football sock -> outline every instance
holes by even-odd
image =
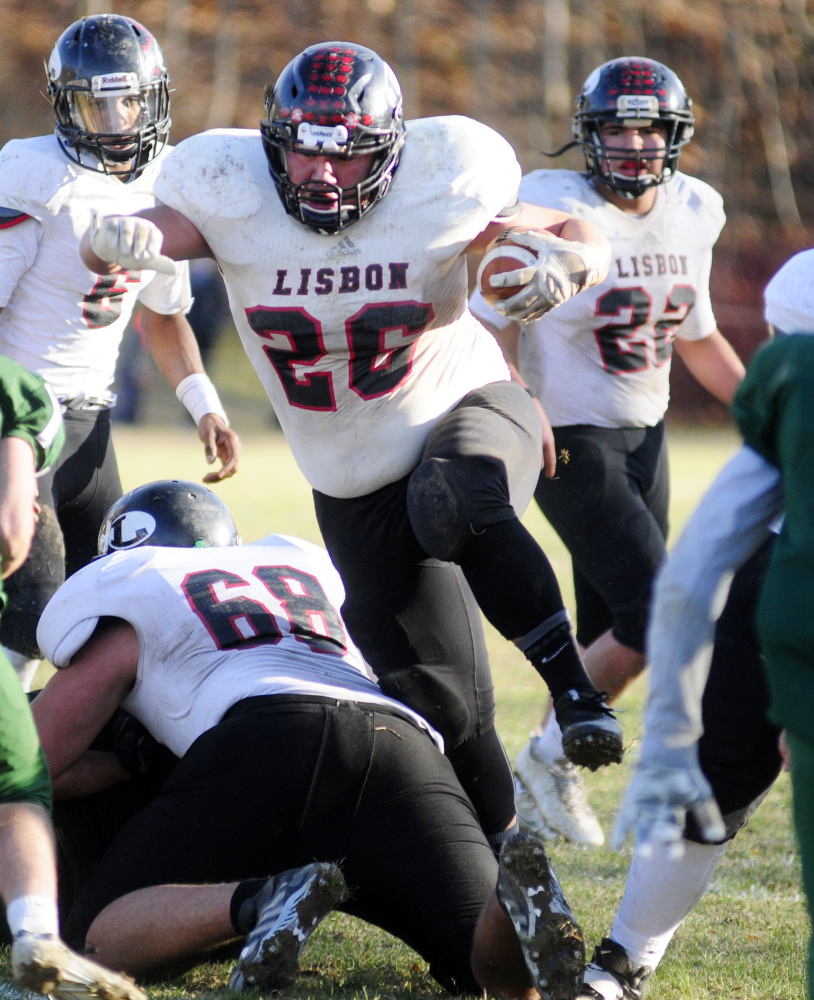
[[[631,863],[622,900],[609,937],[625,949],[634,967],[646,966],[654,969],[662,958],[676,930],[706,892],[715,870],[729,844],[700,844],[685,840],[683,857],[678,860],[670,860],[663,851],[655,848],[650,856],[644,857],[637,849]]]
[[[246,936],[253,930],[257,920],[257,909],[255,897],[266,884],[268,879],[261,878],[243,881],[235,889],[230,904],[230,919],[233,927],[238,934]]]
[[[496,857],[499,859],[503,844],[512,837],[519,832],[519,827],[516,817],[514,821],[508,829],[489,835],[487,839],[494,852]]]
[[[572,689],[593,691],[594,687],[584,667],[575,638],[571,629],[569,613],[563,607],[515,643],[535,668],[547,685],[555,702],[559,696]]]
[[[26,654],[15,651],[0,645],[0,653],[5,654],[16,673],[23,687],[24,691],[29,692],[37,669],[41,661],[41,657],[30,657]]]
[[[55,901],[49,898],[32,895],[27,895],[18,897],[10,902],[6,910],[6,918],[9,929],[13,937],[22,932],[26,932],[37,935],[58,935],[58,913]]]
[[[571,689],[594,689],[582,663],[556,576],[546,555],[521,522],[513,519],[488,525],[472,538],[457,560],[480,608],[488,620],[503,636],[516,644],[542,677],[554,698]]]
[[[561,763],[565,758],[562,743],[562,732],[554,714],[552,711],[544,726],[541,734],[532,738],[534,756],[539,759],[543,759],[552,764],[556,762]]]

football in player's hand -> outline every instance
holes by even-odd
[[[532,250],[513,241],[510,231],[504,231],[489,244],[480,262],[477,279],[479,288],[486,302],[490,305],[514,295],[521,289],[523,283],[498,287],[492,287],[491,278],[496,275],[515,270],[530,267],[537,267],[538,255]]]

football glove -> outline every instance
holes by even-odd
[[[94,212],[90,233],[90,246],[94,253],[105,262],[119,264],[124,270],[133,271],[148,269],[168,274],[176,274],[176,264],[172,259],[162,254],[163,234],[157,226],[148,220],[135,216],[115,216],[97,217]]]
[[[525,323],[534,321],[582,290],[596,283],[599,277],[599,263],[596,250],[588,244],[560,239],[548,233],[531,230],[512,230],[511,236],[512,241],[537,253],[537,266],[517,269],[492,276],[491,283],[493,288],[521,286],[513,297],[497,301],[494,309],[510,319]]]
[[[646,857],[657,846],[664,849],[668,858],[677,859],[683,855],[683,835],[687,811],[692,813],[705,842],[721,842],[726,836],[726,828],[711,789],[698,763],[696,746],[670,751],[671,761],[662,753],[658,762],[652,763],[640,761],[626,795],[613,832],[612,843],[615,849],[620,849],[629,831],[633,831],[638,847]]]

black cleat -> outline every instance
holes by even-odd
[[[576,1000],[644,1000],[653,969],[645,966],[634,969],[624,948],[608,938],[603,938],[601,944],[596,947],[591,961],[585,970],[584,983]]]
[[[530,834],[519,833],[506,842],[501,853],[497,889],[498,900],[514,925],[533,984],[544,1000],[574,1000],[582,985],[585,966],[585,945],[582,933],[566,900],[557,878],[548,861],[542,842]]]
[[[570,689],[560,696],[554,704],[555,715],[561,730],[564,755],[575,765],[588,768],[592,771],[612,763],[621,763],[623,756],[623,737],[622,730],[611,709],[606,706],[608,695],[591,689]]]
[[[347,891],[344,879],[338,867],[329,863],[314,863],[298,869],[292,869],[270,878],[257,897],[258,919],[255,927],[249,934],[228,984],[230,990],[237,992],[255,988],[265,995],[283,990],[294,982],[298,974],[300,955],[310,935],[335,906],[347,899]]]

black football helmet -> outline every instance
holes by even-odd
[[[113,504],[107,514],[99,532],[98,551],[100,556],[141,546],[192,547],[213,547],[239,545],[241,540],[228,508],[213,492],[201,484],[180,480],[165,480],[147,484],[130,491]]]
[[[389,189],[400,158],[404,137],[401,87],[391,67],[371,49],[353,43],[331,42],[311,46],[290,61],[273,86],[267,89],[264,102],[266,118],[259,125],[272,178],[287,213],[308,227],[322,234],[334,234],[367,214]],[[351,189],[316,181],[294,184],[287,175],[286,151],[308,154],[327,154],[348,158],[370,153],[376,154],[368,177]]]
[[[54,106],[57,138],[69,158],[90,169],[101,169],[124,180],[137,176],[166,144],[170,126],[169,79],[161,49],[152,34],[138,22],[128,17],[112,14],[100,14],[81,18],[67,28],[56,42],[47,65],[48,89]]]
[[[692,104],[681,81],[675,73],[662,63],[644,57],[623,57],[608,62],[600,66],[589,75],[578,98],[573,124],[574,135],[585,156],[588,172],[623,198],[637,198],[649,188],[667,182],[676,172],[681,149],[690,141],[694,131]],[[636,177],[624,176],[614,171],[614,161],[636,159],[640,154],[629,151],[609,151],[604,142],[601,125],[609,121],[647,127],[653,123],[660,123],[666,127],[666,147],[661,175],[644,174]]]

